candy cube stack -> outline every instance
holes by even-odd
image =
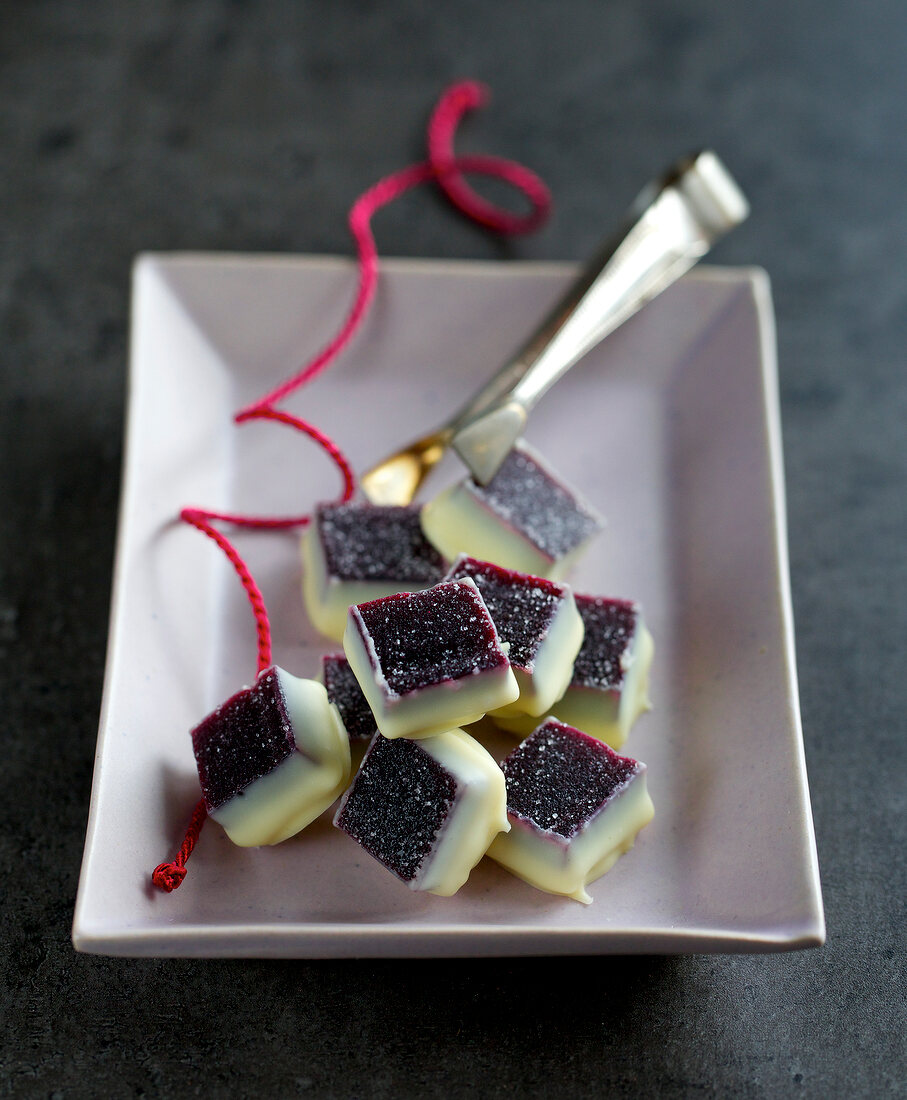
[[[562,579],[603,525],[598,515],[525,444],[519,443],[487,487],[466,478],[423,507],[391,508],[362,504],[320,505],[303,540],[303,595],[310,619],[323,634],[343,641],[344,653],[322,658],[322,685],[270,668],[192,732],[200,778],[211,816],[240,844],[274,844],[302,828],[343,793],[333,823],[409,888],[448,897],[458,890],[485,854],[538,889],[589,903],[587,886],[629,848],[652,814],[644,764],[614,753],[647,703],[653,645],[637,603],[575,594]],[[499,765],[479,741],[483,716],[526,739]],[[350,784],[350,744],[369,744]]]

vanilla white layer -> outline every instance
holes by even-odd
[[[651,708],[649,693],[650,671],[654,653],[654,642],[646,626],[640,620],[633,643],[620,658],[624,676],[620,687],[608,690],[572,685],[566,691],[549,709],[550,715],[606,743],[616,751],[625,743],[630,729],[640,715]],[[490,716],[501,728],[524,737],[529,735],[540,723],[542,718],[497,712]]]
[[[335,706],[329,702],[325,688],[317,682],[295,677],[281,669],[276,670],[284,696],[297,748],[272,771],[211,812],[210,816],[222,826],[233,843],[243,847],[276,844],[300,832],[333,803],[347,785],[350,773],[350,753],[349,740]]]
[[[424,534],[443,556],[452,560],[462,553],[479,559],[493,562],[503,567],[540,576],[551,577],[558,563],[542,552],[505,520],[493,512],[470,491],[468,480],[463,480],[449,487],[423,506],[420,519]]]
[[[510,829],[506,808],[506,788],[503,772],[487,751],[473,738],[461,729],[452,729],[420,741],[420,747],[456,779],[457,785],[455,800],[435,839],[433,849],[422,862],[416,875],[409,884],[412,889],[425,891],[442,896],[451,896],[465,883],[473,867],[481,860],[495,836]]]
[[[519,696],[519,687],[510,664],[503,664],[491,669],[476,669],[464,677],[446,680],[400,695],[391,689],[381,670],[379,658],[357,608],[349,608],[347,625],[343,638],[344,652],[372,711],[379,731],[387,738],[406,737],[417,739],[430,736],[478,721],[488,711],[514,701]],[[471,578],[456,583],[475,585]]]
[[[555,702],[562,697],[572,678],[574,662],[581,647],[584,634],[584,626],[572,593],[567,590],[540,644],[530,670],[512,666],[521,694],[515,702],[495,711],[493,718],[516,714],[537,716],[549,711]]]
[[[339,642],[343,639],[349,606],[403,592],[416,591],[429,587],[429,583],[383,579],[379,580],[344,580],[328,575],[323,548],[316,526],[311,524],[301,538],[301,551],[303,567],[302,589],[306,610],[310,620],[319,632]]]
[[[589,734],[617,749],[623,745],[635,720],[651,706],[649,695],[649,680],[654,651],[654,642],[646,626],[640,621],[632,644],[621,657],[621,666],[624,674],[622,684],[615,690],[606,691],[575,685],[569,687],[563,697],[552,709],[560,720]]]
[[[654,810],[646,785],[645,772],[636,777],[572,838],[568,839],[556,833],[541,830],[518,814],[510,812],[511,832],[495,837],[487,854],[524,881],[546,892],[570,897],[585,904],[592,903],[586,886],[609,870],[620,856],[633,846],[637,833],[653,818]]]

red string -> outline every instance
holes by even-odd
[[[357,291],[352,306],[336,335],[296,374],[236,415],[237,423],[246,418],[250,412],[277,403],[321,373],[348,344],[366,315],[376,288],[378,272],[378,253],[371,227],[371,219],[378,210],[414,187],[427,182],[435,181],[455,206],[472,219],[500,234],[520,234],[536,230],[548,217],[552,205],[550,193],[542,180],[525,166],[502,158],[483,156],[456,157],[453,152],[454,135],[464,114],[486,103],[489,96],[487,89],[477,82],[465,81],[450,87],[441,97],[428,123],[428,159],[382,178],[355,201],[348,216],[348,225],[357,247],[359,275]],[[474,192],[465,181],[464,173],[474,173],[501,179],[521,191],[530,202],[531,210],[528,215],[515,215],[492,204]]]
[[[524,234],[538,229],[548,217],[552,203],[550,192],[542,180],[527,168],[515,162],[496,157],[478,155],[456,158],[453,148],[455,132],[463,114],[486,104],[490,96],[488,89],[477,82],[467,81],[453,86],[440,100],[428,127],[428,156],[440,187],[452,203],[471,218],[493,231],[503,234]],[[526,215],[515,215],[494,205],[476,193],[465,180],[466,173],[494,176],[512,185],[527,197],[533,209]]]
[[[247,594],[256,621],[258,642],[258,674],[271,665],[271,637],[270,624],[263,596],[248,567],[231,542],[209,523],[213,514],[187,508],[181,511],[180,518],[204,533],[220,547],[234,567]],[[230,518],[220,516],[216,518]]]
[[[366,316],[374,296],[378,277],[378,254],[370,222],[377,211],[411,189],[427,182],[435,182],[455,207],[485,227],[502,234],[528,233],[542,225],[551,210],[551,195],[542,180],[523,165],[502,158],[480,155],[457,157],[454,152],[454,135],[464,115],[488,102],[488,90],[478,82],[464,81],[447,88],[433,111],[427,129],[428,158],[381,179],[354,201],[347,220],[358,253],[358,285],[351,308],[335,336],[296,373],[234,416],[237,425],[256,419],[272,420],[294,428],[315,441],[338,467],[343,479],[342,502],[351,499],[356,485],[350,464],[336,443],[311,423],[276,408],[277,404],[319,375],[347,346]],[[310,515],[290,517],[255,517],[185,507],[180,517],[212,539],[223,551],[235,569],[246,592],[257,627],[259,673],[271,665],[271,629],[264,599],[247,565],[231,542],[212,525],[215,521],[254,529],[283,529],[306,525]],[[176,861],[158,866],[152,876],[153,883],[169,893],[180,885],[186,873],[184,864],[195,844],[206,815],[204,799],[197,806]],[[520,191],[530,203],[530,212],[519,215],[496,206],[478,195],[465,180],[466,173],[498,178]]]
[[[169,893],[178,888],[187,874],[185,864],[195,846],[207,816],[207,807],[203,797],[196,805],[182,845],[174,861],[157,865],[152,874],[152,882],[158,888]]]
[[[288,425],[306,434],[320,445],[339,468],[343,478],[343,489],[339,499],[344,502],[350,499],[355,489],[355,478],[349,462],[334,442],[317,428],[298,417],[280,410],[269,407],[248,409],[234,418],[240,423],[255,419],[271,420]],[[188,515],[255,529],[283,529],[304,526],[312,519],[310,515],[279,517],[259,517],[194,509],[185,509],[182,517],[198,527],[199,523],[189,519]]]

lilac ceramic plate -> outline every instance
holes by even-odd
[[[411,893],[322,818],[298,837],[273,849],[238,850],[213,823],[205,828],[181,890],[167,896],[149,887],[150,869],[175,852],[198,791],[188,729],[255,674],[255,632],[242,590],[220,552],[197,532],[172,522],[184,504],[244,512],[297,512],[338,492],[337,473],[307,441],[273,424],[232,425],[231,413],[287,375],[334,332],[354,288],[354,266],[340,259],[161,255],[141,258],[135,273],[128,436],[107,669],[89,824],[73,933],[79,950],[121,955],[380,956],[740,951],[773,951],[821,944],[824,924],[799,716],[789,590],[773,324],[767,280],[754,269],[698,268],[624,326],[559,383],[534,412],[528,437],[608,519],[608,526],[574,579],[577,590],[640,599],[656,641],[652,711],[637,723],[624,750],[646,762],[657,815],[630,853],[591,888],[592,906],[541,894],[485,860],[452,900]],[[574,272],[568,266],[393,261],[386,263],[375,309],[355,344],[339,363],[289,403],[336,437],[359,470],[443,418],[500,363],[554,301]],[[275,659],[297,675],[314,675],[327,648],[302,615],[295,535],[242,533],[237,538],[273,610]],[[451,459],[428,486],[432,492],[457,473]]]

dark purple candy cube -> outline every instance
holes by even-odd
[[[484,671],[509,666],[508,658],[501,648],[495,626],[476,587],[465,582],[440,583],[422,592],[393,595],[359,605],[358,611],[390,693],[400,695]]]
[[[566,591],[565,587],[550,580],[503,568],[492,563],[465,556],[453,566],[445,579],[454,580],[468,577],[474,580],[497,628],[500,638],[510,645],[508,656],[512,665],[528,672],[532,671],[538,650],[560,606]]]
[[[554,719],[548,719],[507,757],[501,765],[506,780],[508,811],[529,820],[540,830],[556,833],[569,840],[645,768],[632,758],[619,756],[604,743]]]
[[[351,502],[342,504],[322,503],[316,507],[316,522],[328,576],[344,581],[393,581],[429,585],[441,580],[445,567],[443,558],[424,536],[419,519],[420,507],[379,506]]]
[[[192,730],[191,734],[201,787],[209,811],[221,806],[263,776],[270,773],[295,750],[296,744],[284,694],[280,684],[277,669],[273,666],[261,673],[253,686],[239,691],[214,711]]]
[[[580,595],[575,595],[575,601],[585,628],[583,643],[575,662],[571,686],[608,690],[617,688],[623,683],[624,673],[620,659],[633,642],[640,614],[639,605],[632,601]]]
[[[417,874],[422,863],[431,853],[438,835],[456,798],[457,783],[454,778],[415,741],[399,738],[390,741],[378,733],[371,744],[337,815],[334,824],[354,839],[371,855],[406,883],[410,882]]]
[[[518,445],[512,449],[491,481],[483,487],[472,481],[470,490],[495,513],[520,532],[544,554],[554,560],[564,557],[602,528],[601,519],[526,448]]]
[[[376,732],[377,728],[373,714],[346,657],[342,655],[327,655],[322,658],[323,680],[329,701],[337,706],[342,721],[351,741],[369,740]]]

